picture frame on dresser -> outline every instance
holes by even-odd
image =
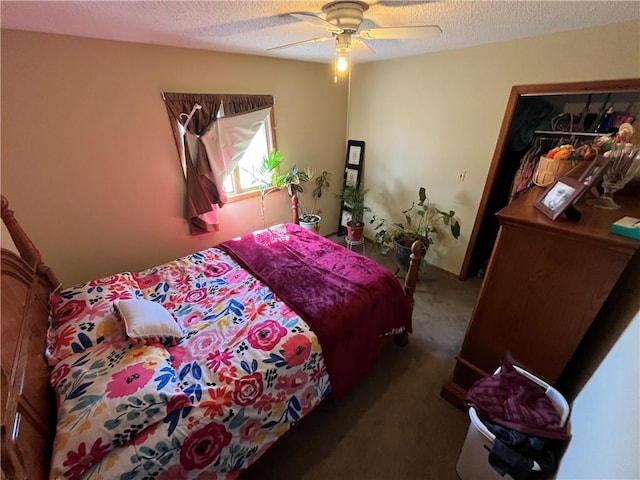
[[[551,185],[550,185],[534,204],[535,208],[537,209],[552,220],[556,220],[561,214],[566,213],[569,219],[575,218],[576,210],[572,205],[577,197],[582,194],[585,188],[583,182],[569,177],[561,176]]]

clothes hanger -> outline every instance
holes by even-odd
[[[199,103],[195,103],[189,114],[185,113],[180,113],[179,118],[183,119],[183,115],[186,119],[183,125],[183,128],[186,129],[190,121],[196,110],[200,110],[202,107]]]
[[[580,119],[578,123],[575,128],[575,131],[580,132],[584,132],[586,128],[585,124],[586,122],[586,118],[589,112],[591,102],[592,98],[592,94],[590,93],[589,93],[584,107],[582,112],[580,116]]]

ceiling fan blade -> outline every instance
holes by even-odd
[[[385,27],[361,30],[357,33],[359,37],[371,40],[392,39],[413,39],[430,38],[439,36],[442,32],[441,28],[436,25],[427,25],[425,26]]]
[[[320,37],[317,38],[296,42],[278,46],[266,49],[266,51],[274,51],[278,50],[297,46],[305,44],[316,43],[331,40],[334,38],[332,37]]]
[[[294,17],[301,20],[316,24],[333,33],[337,33],[338,34],[343,32],[342,29],[313,14],[309,13],[301,12],[295,12],[288,14]]]
[[[357,41],[353,43],[353,47],[354,53],[357,51],[358,54],[366,54],[364,55],[372,54],[376,54],[375,50],[371,47],[371,45],[362,38],[359,38],[356,34],[352,37]],[[364,48],[358,48],[358,44],[364,46]]]

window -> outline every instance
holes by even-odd
[[[219,225],[218,210],[225,203],[248,196],[259,195],[259,189],[251,189],[253,180],[247,176],[254,162],[276,147],[273,107],[273,95],[241,95],[162,92],[165,102],[185,181],[185,212],[193,235],[217,230]]]
[[[241,154],[241,158],[237,165],[225,179],[223,185],[224,190],[227,194],[230,200],[243,198],[257,194],[257,182],[255,174],[263,159],[275,146],[274,119],[273,110],[272,108],[268,116],[262,123],[250,142],[247,148]]]

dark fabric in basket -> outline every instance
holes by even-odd
[[[466,398],[468,405],[474,407],[482,421],[489,421],[520,432],[538,436],[544,438],[565,439],[569,437],[566,428],[560,424],[560,415],[546,394],[543,388],[519,373],[510,362],[504,361],[500,373],[476,381],[468,391]]]
[[[529,480],[550,479],[557,470],[558,462],[566,442],[562,440],[545,439],[515,431],[487,421],[485,426],[496,436],[488,458],[490,466],[501,475],[509,474],[515,480]],[[537,464],[538,471],[534,465]]]

